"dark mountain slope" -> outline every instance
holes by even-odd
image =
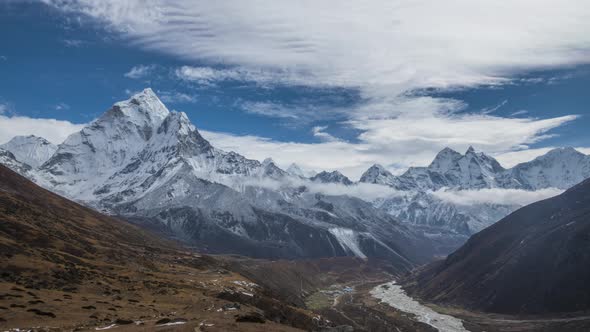
[[[432,302],[458,305],[471,309],[502,313],[552,313],[590,310],[590,179],[575,186],[561,195],[521,208],[494,225],[475,235],[462,247],[445,260],[428,265],[405,280],[405,289],[411,294]]]
[[[0,166],[0,330],[25,329],[61,331],[68,330],[92,330],[113,324],[126,325],[124,331],[154,330],[158,320],[177,320],[179,330],[192,331],[205,321],[220,331],[230,330],[253,331],[263,329],[271,331],[294,331],[293,326],[307,330],[316,328],[317,322],[311,313],[284,304],[263,294],[265,290],[238,274],[228,271],[218,259],[183,251],[174,244],[160,240],[133,225],[98,213],[41,188],[4,166]],[[268,320],[264,325],[236,322],[235,315],[246,315],[253,312],[261,313]],[[232,307],[235,311],[228,313],[226,309]],[[241,304],[237,310],[234,301]]]

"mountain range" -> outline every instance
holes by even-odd
[[[447,147],[440,152],[428,167],[412,167],[399,176],[395,176],[380,165],[371,166],[361,177],[360,182],[386,185],[400,192],[399,195],[377,199],[373,204],[399,219],[425,229],[429,232],[437,232],[441,230],[451,231],[459,235],[469,236],[491,225],[523,205],[516,202],[507,203],[481,202],[462,204],[442,199],[437,193],[449,191],[454,192],[467,192],[487,189],[532,191],[547,189],[565,190],[582,181],[590,176],[590,157],[572,148],[557,148],[531,161],[519,164],[509,169],[505,169],[493,158],[470,147],[464,155]]]
[[[45,188],[106,213],[118,216],[166,234],[204,251],[276,258],[351,256],[384,258],[397,263],[400,268],[407,269],[429,260],[449,245],[435,243],[369,203],[355,197],[326,195],[311,191],[306,185],[316,181],[302,179],[281,169],[270,159],[263,162],[248,159],[236,153],[219,150],[202,137],[183,112],[169,112],[151,89],[146,89],[127,100],[114,105],[96,120],[66,139],[49,159],[36,169],[4,149],[2,162]],[[333,179],[347,183],[338,173],[320,173],[315,177],[319,183]]]
[[[378,199],[350,196],[345,189],[358,185],[338,171],[306,172],[294,164],[284,171],[270,159],[261,162],[215,148],[202,136],[183,112],[170,112],[151,89],[147,89],[124,101],[116,103],[101,116],[57,146],[35,136],[17,137],[0,147],[0,162],[47,189],[108,214],[116,215],[209,252],[236,253],[258,257],[277,258],[352,256],[389,259],[405,270],[430,260],[434,256],[447,254],[459,246],[472,234],[491,225],[518,208],[519,204],[478,203],[465,205],[443,199],[437,193],[447,191],[470,191],[493,188],[531,191],[546,188],[566,189],[590,175],[590,157],[570,148],[556,149],[532,161],[505,170],[493,157],[470,148],[464,155],[448,148],[441,151],[428,167],[412,167],[397,177],[381,166],[375,164],[363,174],[358,183],[391,187],[392,194]],[[342,185],[342,195],[328,194],[317,188],[326,185]]]

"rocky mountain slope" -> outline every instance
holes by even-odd
[[[204,251],[277,258],[350,256],[387,258],[406,269],[427,261],[434,255],[443,254],[455,244],[433,241],[401,224],[390,215],[357,198],[345,196],[331,196],[312,191],[306,184],[313,182],[282,170],[271,160],[261,162],[248,159],[236,153],[219,150],[202,137],[184,113],[168,111],[151,89],[147,89],[125,101],[117,103],[105,113],[86,127],[66,139],[51,158],[38,168],[29,170],[29,177],[46,188],[110,214],[115,214],[164,233]],[[338,172],[317,174],[317,183],[352,184],[349,180]]]
[[[467,243],[445,260],[431,264],[406,280],[405,287],[411,293],[429,301],[463,306],[472,309],[509,314],[532,313],[554,313],[590,310],[590,288],[587,283],[590,277],[590,180],[586,180],[558,196],[523,207],[490,227],[471,237]]]

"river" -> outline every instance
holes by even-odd
[[[425,323],[435,328],[441,332],[469,332],[464,327],[460,319],[447,315],[441,314],[421,304],[407,295],[400,285],[397,285],[395,281],[394,281],[377,286],[369,293],[374,297],[391,306],[401,311],[416,315],[418,321]]]

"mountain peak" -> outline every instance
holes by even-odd
[[[102,117],[109,117],[115,115],[124,116],[129,121],[141,125],[148,124],[153,127],[157,127],[170,113],[170,112],[151,88],[147,88],[142,91],[132,95],[129,99],[115,103],[111,110]]]
[[[274,164],[276,165],[273,159],[269,157],[269,158],[264,159],[262,163],[263,166],[268,166],[266,165]]]
[[[558,147],[560,148],[555,148],[547,152],[545,155],[541,156],[542,157],[554,157],[565,155],[573,155],[578,156],[578,155],[582,156],[585,155],[572,147]]]
[[[34,135],[17,135],[19,136],[14,136],[11,140],[4,144],[2,145],[19,144],[25,144],[33,142],[37,142],[44,145],[53,144],[46,140],[45,138]]]
[[[386,171],[386,170],[382,165],[378,164],[374,164],[368,169],[372,169],[377,170],[381,172]]]
[[[311,180],[315,182],[328,183],[338,183],[346,185],[351,185],[352,183],[353,182],[344,175],[338,171],[326,172],[328,171],[322,171],[316,175],[311,178]]]
[[[388,185],[392,185],[394,181],[395,177],[386,169],[381,165],[377,164],[373,164],[372,166],[363,173],[359,181],[359,182],[368,183]]]
[[[429,166],[430,169],[446,171],[459,159],[463,156],[460,153],[448,147],[446,147],[438,153],[432,162]]]
[[[26,164],[35,168],[38,167],[50,158],[54,154],[57,149],[57,146],[51,143],[44,138],[33,135],[29,135],[27,136],[15,136],[7,143],[0,145],[0,147],[12,153],[18,161]]]
[[[473,146],[469,146],[469,147],[465,153],[465,155],[470,154],[474,154],[475,152],[475,150]]]

